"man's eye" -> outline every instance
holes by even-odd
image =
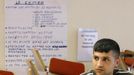
[[[109,58],[104,58],[103,61],[110,61]]]
[[[98,57],[94,57],[94,58],[97,62],[99,59]]]

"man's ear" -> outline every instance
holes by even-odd
[[[116,58],[116,64],[119,65],[120,61],[119,57],[117,60]]]
[[[120,60],[121,59],[117,58],[115,60],[115,67],[117,68],[120,62]]]

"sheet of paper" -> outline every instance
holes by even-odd
[[[78,54],[77,55],[78,61],[91,61],[92,56],[93,48],[94,43],[98,40],[98,32],[94,29],[89,29],[79,28],[78,33],[78,53],[77,51]]]
[[[15,68],[17,72],[18,69],[18,74],[15,75],[21,75],[20,69],[27,68],[26,59],[31,58],[33,59],[33,55],[31,51],[31,49],[35,48],[39,50],[40,50],[41,55],[45,63],[48,64],[51,57],[65,58],[66,57],[67,49],[67,8],[66,0],[5,0],[5,39],[6,37],[5,47],[6,63],[5,61],[6,69],[14,70]],[[22,75],[26,75],[27,74],[22,74]]]

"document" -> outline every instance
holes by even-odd
[[[33,55],[34,54],[30,51],[34,48],[38,49],[44,62],[45,62],[47,66],[49,62],[49,59],[52,57],[66,58],[67,50],[67,0],[5,0],[5,44],[5,56],[6,61],[5,63],[6,69],[13,70],[14,70],[19,73],[15,75],[21,75],[21,73],[20,72],[23,68],[27,68],[26,60],[29,58],[30,58],[34,59]],[[26,75],[27,74],[22,74],[22,75]]]

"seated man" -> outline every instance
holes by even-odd
[[[93,70],[91,72],[83,74],[81,75],[131,75],[129,74],[125,74],[118,72],[119,71],[114,69],[118,66],[119,62],[120,50],[120,48],[117,42],[111,39],[103,38],[105,39],[101,39],[96,42],[93,49],[93,61],[92,59],[93,65]]]

